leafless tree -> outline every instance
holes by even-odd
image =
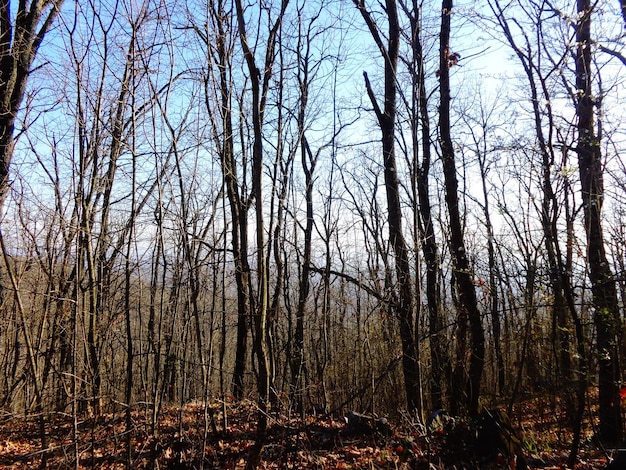
[[[464,363],[465,349],[464,344],[464,325],[468,322],[470,329],[469,380],[466,384],[462,377],[462,370],[455,371],[456,383],[453,388],[467,389],[468,409],[470,416],[479,413],[479,400],[485,353],[484,332],[470,265],[466,248],[459,204],[459,197],[454,145],[452,138],[450,115],[450,69],[458,59],[450,44],[452,0],[443,0],[442,7],[439,52],[440,99],[438,128],[445,185],[445,197],[449,222],[449,240],[452,263],[453,282],[458,298],[459,345],[457,355],[457,369]],[[455,404],[460,404],[458,395]]]
[[[245,11],[240,0],[235,1],[240,41],[248,71],[252,98],[251,120],[253,129],[252,172],[252,195],[255,201],[257,290],[256,295],[257,300],[254,313],[255,344],[253,348],[257,362],[258,371],[257,384],[259,409],[257,429],[257,441],[247,462],[247,468],[256,468],[259,464],[267,427],[271,381],[269,355],[267,337],[269,284],[265,240],[265,220],[263,202],[263,144],[264,136],[263,129],[267,100],[267,96],[276,56],[275,55],[276,40],[289,0],[283,0],[275,17],[271,19],[265,50],[262,73],[257,64],[253,44],[247,34]]]
[[[597,345],[599,376],[599,401],[600,435],[604,442],[614,444],[620,442],[623,433],[621,411],[616,400],[620,375],[619,357],[617,345],[617,338],[619,327],[619,316],[616,286],[612,270],[607,258],[601,213],[604,196],[603,173],[603,157],[600,144],[600,137],[595,110],[598,106],[598,100],[593,81],[591,25],[594,14],[594,8],[589,0],[577,0],[576,7],[578,18],[575,27],[576,40],[575,75],[577,130],[577,142],[576,151],[578,158],[585,229],[587,240],[587,258],[595,311],[594,318],[597,335]]]
[[[384,100],[383,108],[379,105],[366,71],[364,75],[366,89],[375,113],[382,135],[382,149],[384,168],[384,180],[386,189],[389,233],[389,238],[395,257],[396,280],[398,292],[393,309],[399,323],[403,354],[403,367],[405,378],[405,390],[409,409],[413,412],[421,410],[422,404],[418,350],[415,340],[414,321],[414,306],[408,248],[404,235],[402,225],[403,217],[400,202],[400,187],[395,155],[396,123],[396,78],[400,39],[400,30],[396,0],[388,0],[385,4],[385,13],[387,24],[387,35],[385,39],[365,1],[354,0],[356,6],[361,14],[384,61]]]

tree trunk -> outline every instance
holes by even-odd
[[[618,393],[620,374],[618,352],[619,315],[616,285],[606,254],[602,229],[601,211],[603,199],[603,180],[602,157],[599,138],[596,134],[594,126],[595,117],[594,112],[595,104],[592,86],[592,60],[591,21],[592,9],[590,0],[577,0],[579,19],[576,25],[576,42],[577,46],[575,68],[576,75],[577,105],[576,111],[577,117],[578,142],[576,149],[578,156],[587,246],[588,274],[591,282],[594,308],[594,321],[596,329],[599,376],[599,403],[600,437],[605,444],[618,444],[621,440],[622,434],[620,404]]]
[[[465,246],[458,199],[458,186],[454,150],[451,134],[450,115],[450,96],[449,67],[451,63],[452,52],[449,46],[451,23],[452,0],[442,0],[442,18],[440,34],[440,101],[439,128],[445,186],[445,198],[448,211],[450,227],[450,248],[453,264],[453,278],[458,294],[459,321],[464,322],[466,317],[470,327],[470,342],[469,379],[467,387],[469,414],[473,416],[479,412],[479,399],[485,352],[484,331]]]
[[[399,194],[400,188],[397,172],[395,150],[396,94],[396,79],[397,63],[399,52],[400,28],[395,0],[386,0],[386,9],[388,24],[388,34],[387,45],[383,44],[376,25],[366,9],[364,1],[354,0],[382,54],[384,59],[384,109],[379,108],[366,72],[364,76],[367,92],[374,109],[382,135],[382,147],[388,216],[389,238],[395,257],[396,280],[399,292],[396,297],[396,304],[392,306],[398,319],[402,346],[402,359],[405,390],[408,408],[411,412],[420,411],[422,403],[418,351],[415,341],[413,315],[413,295],[411,283],[411,272],[408,256],[408,248],[402,231],[402,213]]]
[[[289,0],[282,0],[280,11],[269,32],[266,47],[262,75],[256,64],[254,52],[250,47],[246,32],[246,24],[241,0],[236,0],[237,19],[240,41],[244,54],[251,83],[253,140],[252,173],[252,191],[255,202],[257,282],[257,301],[254,313],[254,329],[255,333],[254,350],[258,368],[257,374],[258,410],[257,435],[255,444],[251,449],[246,467],[251,469],[259,466],[267,431],[270,393],[271,373],[268,351],[268,306],[269,286],[267,262],[265,251],[265,236],[263,194],[263,129],[267,92],[272,74],[276,37],[288,4]]]
[[[229,56],[231,23],[230,14],[226,11],[222,0],[209,2],[216,30],[214,44],[209,41],[209,36],[201,33],[199,35],[213,54],[208,56],[215,59],[208,64],[219,77],[219,94],[220,104],[218,113],[221,118],[222,129],[214,128],[213,133],[219,150],[221,167],[230,209],[231,241],[235,280],[237,288],[237,319],[235,360],[232,387],[234,398],[241,399],[245,395],[244,379],[246,368],[250,315],[249,279],[250,273],[248,262],[248,203],[241,192],[235,156],[233,136],[232,108],[231,65]],[[208,80],[205,84],[205,99],[207,110],[211,112]],[[221,334],[226,335],[225,329]]]
[[[420,14],[421,8],[417,0],[413,0],[412,5],[413,13],[410,17],[413,54],[413,63],[414,99],[418,101],[412,133],[415,158],[414,162],[419,215],[420,220],[419,227],[422,248],[426,270],[426,294],[428,317],[431,367],[430,380],[430,396],[432,409],[440,409],[444,407],[444,378],[447,374],[446,370],[449,366],[447,355],[444,345],[445,333],[441,316],[439,274],[440,269],[437,244],[433,221],[429,187],[430,171],[432,158],[431,153],[430,119],[428,108],[428,97],[425,84],[426,76],[420,26],[421,22]],[[420,165],[417,159],[420,138],[421,137],[422,160]],[[418,138],[417,132],[418,122],[421,127],[421,134]]]
[[[303,403],[301,379],[304,375],[304,319],[306,304],[310,290],[310,275],[314,216],[313,205],[313,191],[315,166],[317,159],[311,150],[305,135],[305,118],[308,104],[309,72],[309,59],[307,47],[301,43],[298,49],[298,78],[300,89],[299,107],[297,116],[298,134],[300,138],[300,146],[301,164],[305,179],[305,190],[306,220],[304,228],[304,249],[301,272],[299,282],[299,290],[296,317],[296,322],[293,354],[291,358],[291,372],[290,395],[297,412],[303,413]],[[303,40],[299,37],[299,41]]]

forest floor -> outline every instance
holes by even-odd
[[[243,468],[255,438],[256,408],[252,401],[211,405],[206,413],[202,404],[188,404],[183,407],[164,410],[159,421],[157,438],[150,430],[148,409],[133,412],[130,433],[123,413],[107,415],[95,420],[77,422],[78,440],[73,438],[76,432],[71,415],[46,417],[46,462],[48,468],[126,468],[128,460],[128,437],[132,447],[131,468],[174,468],[235,469]],[[430,432],[405,417],[392,424],[390,433],[362,432],[348,427],[344,419],[322,416],[288,419],[284,417],[271,420],[260,468],[277,469],[463,469],[488,468],[474,457],[469,446],[471,429],[467,424],[450,424],[450,429]],[[516,407],[511,417],[513,425],[523,433],[524,449],[530,468],[565,469],[571,437],[564,427],[563,417],[554,414],[554,404],[547,400],[531,400]],[[0,414],[0,468],[37,468],[43,457],[40,420]],[[600,449],[594,443],[592,425],[586,421],[585,433],[576,469],[599,469],[605,466],[611,454]],[[490,464],[489,468],[509,468],[501,460]],[[227,428],[223,429],[223,410],[227,412]]]

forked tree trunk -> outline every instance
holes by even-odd
[[[212,17],[211,24],[215,29],[213,42],[209,36],[198,30],[198,34],[209,50],[208,55],[211,59],[208,64],[211,71],[217,75],[219,84],[219,106],[216,115],[220,116],[221,129],[214,127],[213,132],[220,157],[220,161],[230,212],[230,227],[232,254],[234,266],[234,275],[237,288],[237,325],[235,357],[232,387],[234,397],[238,399],[243,398],[245,390],[244,380],[248,350],[248,341],[250,318],[250,270],[248,262],[248,216],[249,204],[242,192],[242,182],[239,177],[235,155],[232,113],[232,93],[230,53],[232,36],[231,27],[232,17],[225,7],[223,0],[211,0],[209,4]],[[208,95],[209,91],[207,88],[205,100],[208,109],[212,102]],[[222,334],[226,334],[225,329]]]
[[[253,150],[252,160],[252,190],[255,203],[257,280],[256,307],[254,314],[254,329],[255,333],[254,352],[257,363],[258,416],[256,441],[249,454],[246,468],[257,468],[260,462],[267,431],[270,394],[271,373],[268,346],[268,315],[269,277],[265,247],[265,235],[263,197],[263,132],[264,116],[268,89],[274,64],[276,39],[289,0],[282,0],[280,11],[268,33],[265,54],[265,61],[262,67],[262,74],[255,61],[255,55],[248,42],[244,12],[241,0],[236,0],[237,21],[239,29],[239,36],[251,84],[252,104]]]

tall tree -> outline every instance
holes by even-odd
[[[246,174],[239,175],[234,142],[232,65],[234,41],[233,32],[234,17],[232,10],[224,0],[209,0],[208,5],[208,20],[206,30],[194,24],[193,29],[207,48],[208,72],[204,79],[205,103],[211,119],[212,133],[219,156],[230,213],[230,231],[232,252],[237,290],[237,337],[232,387],[234,396],[240,400],[244,395],[244,379],[246,368],[251,303],[250,298],[250,268],[248,260],[248,233],[250,198],[247,194],[245,182]],[[217,102],[217,110],[213,111],[212,106]]]
[[[464,324],[469,322],[470,332],[469,380],[466,385],[469,411],[470,416],[479,412],[479,399],[485,352],[484,331],[466,249],[459,205],[458,188],[454,147],[451,133],[450,110],[450,67],[455,64],[458,57],[450,48],[451,19],[453,4],[452,0],[442,0],[439,54],[440,104],[439,111],[439,126],[441,153],[445,184],[445,197],[449,220],[449,241],[452,260],[453,281],[457,291],[459,312],[458,316],[460,335],[463,335]],[[463,358],[459,357],[459,363],[463,363]],[[457,341],[465,341],[460,336]],[[461,349],[461,356],[465,352]]]
[[[400,28],[396,0],[386,0],[385,9],[388,28],[387,29],[386,45],[377,23],[363,0],[353,0],[362,16],[384,60],[384,103],[381,109],[366,72],[364,74],[366,89],[374,110],[382,136],[382,149],[384,169],[384,179],[387,202],[389,238],[395,257],[396,280],[399,292],[395,297],[393,307],[400,325],[400,335],[402,343],[404,381],[408,408],[412,411],[419,411],[422,403],[418,354],[414,331],[414,310],[408,247],[402,229],[402,213],[400,201],[400,186],[397,169],[395,152],[396,100],[396,78],[400,39]]]
[[[445,331],[442,316],[440,286],[440,265],[430,193],[432,158],[431,122],[428,102],[429,98],[426,85],[426,59],[423,46],[423,31],[422,4],[416,0],[399,2],[401,7],[410,24],[410,35],[408,39],[411,52],[410,58],[402,58],[411,77],[411,98],[403,97],[410,112],[411,126],[412,160],[409,164],[413,172],[412,179],[414,187],[414,216],[417,220],[415,231],[419,233],[425,265],[426,284],[425,289],[428,318],[431,367],[429,379],[431,404],[432,409],[444,408],[444,377],[448,375],[449,364],[444,346]]]
[[[308,110],[311,75],[313,74],[311,52],[312,39],[311,31],[314,21],[308,26],[302,24],[302,6],[297,14],[300,19],[298,23],[299,31],[296,50],[298,65],[297,75],[300,93],[299,106],[297,113],[298,134],[300,141],[301,166],[305,177],[305,190],[306,220],[304,228],[304,246],[299,286],[293,354],[291,358],[291,388],[290,393],[295,401],[294,405],[299,412],[303,411],[302,395],[298,391],[304,364],[304,320],[306,304],[310,291],[310,284],[313,228],[314,218],[313,192],[315,168],[317,163],[318,155],[312,152],[306,136],[306,114]],[[304,29],[307,34],[303,35]]]
[[[608,444],[618,444],[622,437],[621,415],[618,394],[620,375],[617,334],[619,330],[619,316],[617,292],[615,281],[606,253],[601,216],[601,211],[604,197],[602,153],[600,143],[600,137],[595,128],[597,102],[594,96],[593,84],[591,22],[594,9],[590,0],[577,0],[576,45],[575,76],[577,128],[578,133],[576,150],[578,158],[587,248],[588,275],[591,282],[594,308],[594,321],[596,329],[598,362],[600,435],[602,440]]]
[[[310,142],[308,136],[316,131],[311,128],[314,121],[315,106],[320,99],[315,93],[316,82],[326,79],[324,67],[328,62],[335,60],[329,52],[319,48],[331,29],[323,23],[323,12],[327,5],[323,2],[312,7],[310,2],[303,1],[298,7],[297,35],[294,54],[297,65],[296,78],[299,91],[295,113],[301,166],[304,178],[305,221],[303,225],[303,245],[296,312],[295,331],[290,359],[291,373],[290,392],[293,404],[299,412],[303,412],[303,398],[302,390],[306,387],[301,378],[306,375],[305,364],[305,314],[311,291],[312,258],[314,247],[314,187],[317,176],[316,171],[322,152],[332,145],[344,126],[335,124],[329,142]],[[316,377],[316,382],[324,382],[321,374]],[[318,351],[314,351],[314,357],[318,356]],[[337,104],[333,104],[334,112]]]
[[[276,40],[289,0],[282,0],[279,11],[270,26],[266,43],[262,72],[257,65],[255,54],[247,34],[245,12],[240,0],[235,0],[236,14],[240,41],[249,76],[252,101],[253,152],[252,157],[252,193],[255,203],[257,283],[256,301],[256,309],[253,313],[255,334],[254,351],[257,363],[257,385],[259,410],[257,428],[257,440],[251,451],[246,468],[258,468],[266,435],[270,393],[271,374],[268,346],[268,311],[269,279],[265,242],[265,226],[263,200],[263,128],[269,87],[274,65]]]

